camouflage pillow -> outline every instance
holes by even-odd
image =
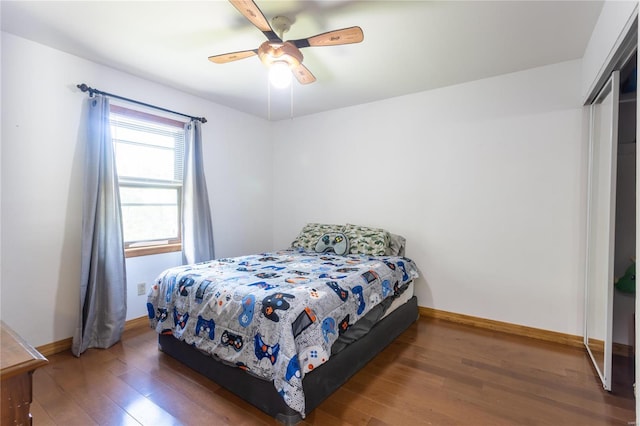
[[[344,228],[343,232],[349,240],[350,247],[349,252],[352,254],[361,254],[381,256],[385,255],[388,249],[390,242],[390,236],[388,232],[383,229],[360,226],[349,224],[347,224]]]
[[[323,224],[317,223],[308,223],[302,230],[296,239],[292,242],[291,246],[294,247],[304,248],[305,250],[314,251],[320,237],[327,233],[332,233],[343,232],[344,225]]]

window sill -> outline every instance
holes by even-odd
[[[125,249],[125,258],[144,256],[158,254],[173,252],[181,251],[182,249],[181,243],[177,243],[175,244],[166,244],[154,246],[138,247]]]

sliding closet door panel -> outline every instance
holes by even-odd
[[[615,231],[615,195],[617,150],[618,102],[619,74],[616,70],[590,107],[590,115],[591,123],[590,130],[587,235],[585,306],[585,333],[584,342],[606,390],[611,390],[613,286],[614,237]]]

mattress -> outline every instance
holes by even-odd
[[[363,317],[354,324],[342,335],[340,335],[331,348],[332,357],[337,354],[358,340],[366,336],[375,325],[404,305],[413,298],[414,286],[413,280],[405,285],[399,288],[392,297],[387,298],[378,305],[374,307]]]
[[[346,256],[290,249],[277,252],[230,258],[169,269],[158,277],[148,297],[148,308],[151,325],[161,334],[168,334],[245,372],[270,381],[288,406],[303,416],[306,411],[302,380],[306,374],[322,365],[337,353],[336,348],[354,341],[367,333],[369,328],[387,313],[395,298],[412,294],[412,280],[419,276],[415,263],[405,257],[352,255]]]
[[[414,295],[414,282],[412,281],[407,284],[406,288],[402,292],[391,299],[391,303],[383,315],[381,319],[386,317],[397,309],[402,305],[409,301]]]

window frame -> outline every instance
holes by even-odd
[[[183,183],[178,184],[161,181],[157,182],[152,180],[139,180],[123,178],[118,175],[118,190],[120,193],[120,186],[131,187],[177,188],[178,216],[178,238],[157,240],[139,241],[125,244],[125,258],[181,251],[182,249],[182,197]],[[172,126],[178,128],[184,128],[185,122],[114,104],[110,104],[110,113],[114,113],[120,115],[144,121]],[[113,135],[112,136],[112,143],[115,143]]]

